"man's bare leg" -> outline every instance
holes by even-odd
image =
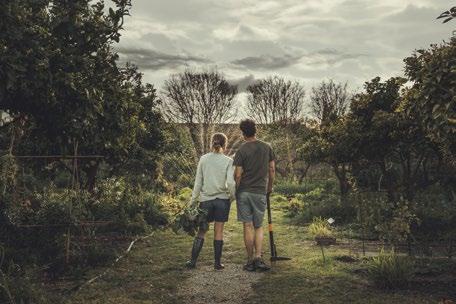
[[[255,239],[255,232],[254,227],[252,222],[245,222],[244,224],[243,222],[244,232],[244,241],[247,253],[248,259],[249,261],[253,260],[254,255]]]
[[[255,228],[255,242],[254,240],[255,248],[255,258],[261,258],[262,252],[262,247],[264,236],[263,227],[258,227],[260,228]]]

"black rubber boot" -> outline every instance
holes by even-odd
[[[195,237],[192,248],[191,255],[191,260],[187,261],[186,266],[189,268],[194,268],[196,267],[196,263],[199,255],[204,243],[204,238]]]
[[[225,269],[223,264],[221,264],[221,260],[223,245],[223,240],[214,240],[214,259],[215,261],[214,265],[214,269],[219,270]]]

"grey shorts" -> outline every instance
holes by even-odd
[[[261,194],[246,192],[241,192],[237,194],[237,213],[238,221],[245,222],[253,222],[254,227],[258,228],[262,226],[266,207],[266,194]]]

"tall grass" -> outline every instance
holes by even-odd
[[[397,255],[393,249],[391,252],[386,252],[382,249],[379,255],[375,257],[369,262],[368,271],[369,276],[378,287],[386,289],[394,289],[403,288],[408,285],[414,274],[414,262],[409,257]]]

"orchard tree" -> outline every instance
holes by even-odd
[[[235,101],[235,97],[237,93],[237,86],[230,84],[222,74],[216,71],[204,72],[195,72],[188,70],[183,73],[172,75],[165,83],[162,95],[164,100],[162,108],[165,117],[172,122],[186,125],[190,132],[191,136],[197,156],[201,156],[210,150],[210,137],[216,125],[228,122],[236,116]]]
[[[424,124],[431,137],[438,142],[448,161],[456,168],[456,60],[456,38],[452,38],[450,42],[446,42],[440,45],[434,45],[430,48],[426,50],[418,50],[411,56],[405,59],[406,66],[405,68],[407,77],[413,84],[413,98],[415,102],[410,106],[410,111],[421,113]]]

